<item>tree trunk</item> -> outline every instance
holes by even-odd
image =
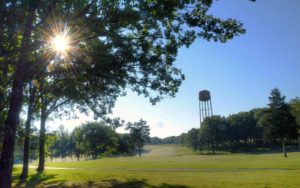
[[[45,127],[47,118],[46,111],[47,107],[44,103],[41,108],[41,116],[40,129],[39,146],[39,164],[37,170],[40,173],[44,171],[45,159]]]
[[[139,152],[139,157],[141,157],[141,146],[138,146]]]
[[[10,104],[10,107],[7,118],[4,125],[4,129],[3,132],[4,132],[1,157],[0,164],[0,187],[2,188],[11,187],[13,163],[14,161],[14,150],[16,131],[17,127],[19,123],[19,115],[22,105],[23,92],[23,88],[24,82],[19,80],[14,80],[13,85]]]
[[[287,154],[286,150],[285,143],[284,139],[281,140],[282,144],[282,147],[285,159],[286,157],[287,159]]]
[[[213,142],[211,148],[212,146],[211,150],[212,148],[212,154],[215,154],[215,147]]]
[[[33,1],[30,4],[26,21],[24,28],[23,39],[19,59],[16,66],[16,70],[14,75],[13,82],[12,90],[10,94],[10,104],[7,116],[4,125],[4,137],[2,143],[3,146],[1,155],[0,164],[0,188],[10,188],[12,180],[12,174],[14,158],[14,148],[16,132],[17,127],[19,123],[19,115],[21,110],[23,99],[23,92],[24,82],[27,78],[27,75],[24,75],[24,72],[27,72],[28,68],[28,54],[27,50],[29,49],[30,44],[30,40],[33,27],[32,24],[34,20],[35,14],[37,7],[37,2]]]
[[[32,118],[34,107],[33,109],[35,97],[35,88],[30,88],[29,93],[30,94],[28,107],[27,114],[27,118],[25,126],[25,136],[23,154],[23,165],[22,172],[19,179],[24,180],[27,178],[28,174],[29,155],[29,145],[30,131]]]

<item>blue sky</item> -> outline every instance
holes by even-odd
[[[180,49],[176,62],[176,66],[181,68],[186,77],[175,98],[168,98],[153,107],[146,99],[130,92],[127,96],[118,99],[112,115],[120,117],[128,121],[136,121],[142,118],[147,121],[151,128],[151,136],[165,137],[172,135],[178,135],[191,129],[199,127],[198,104],[197,94],[200,90],[207,89],[211,91],[214,114],[226,116],[241,111],[246,111],[253,108],[266,106],[268,102],[268,96],[272,88],[277,87],[286,95],[288,100],[300,96],[300,0],[281,1],[273,0],[266,1],[262,0],[252,3],[246,0],[227,0],[215,2],[210,12],[222,18],[235,18],[241,21],[247,30],[246,34],[223,44],[198,40],[188,49],[184,48]],[[70,130],[84,121],[92,120],[92,118],[80,115],[79,119],[58,121]],[[57,121],[48,124],[58,124]],[[122,128],[117,131],[125,132]]]

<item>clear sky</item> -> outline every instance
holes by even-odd
[[[223,44],[198,40],[187,49],[181,48],[175,66],[181,68],[186,77],[175,98],[168,98],[153,107],[147,100],[131,92],[125,97],[119,98],[113,111],[113,115],[128,121],[136,121],[142,118],[147,121],[151,129],[151,136],[163,137],[182,134],[190,129],[199,127],[199,112],[197,95],[200,90],[207,89],[211,91],[214,114],[226,116],[241,111],[246,111],[253,108],[266,106],[271,89],[277,86],[288,99],[300,96],[300,0],[290,0],[285,1],[277,0],[259,0],[254,3],[244,0],[228,0],[215,2],[210,11],[215,15],[224,18],[232,17],[241,21],[247,30],[246,34]],[[92,120],[92,118],[81,115],[77,120],[57,120],[48,123],[49,127],[55,128],[59,124],[64,124],[66,128],[70,130],[85,121]],[[123,132],[122,128],[117,131]]]

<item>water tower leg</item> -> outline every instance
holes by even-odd
[[[199,99],[199,110],[200,124],[200,128],[201,126],[201,120],[202,122],[201,117],[201,103]]]
[[[213,115],[212,104],[211,99],[210,101],[210,105],[211,115]]]

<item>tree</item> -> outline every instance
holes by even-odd
[[[141,119],[137,122],[132,123],[128,123],[128,124],[126,129],[130,131],[130,136],[132,141],[138,149],[139,155],[141,158],[141,151],[145,143],[146,143],[150,141],[150,136],[149,138],[150,133],[150,129],[148,125],[147,126],[147,122]]]
[[[199,135],[200,137],[199,133],[199,129],[196,129],[194,128],[190,130],[189,132],[188,130],[187,137],[188,146],[189,146],[195,151],[200,149],[201,147],[201,145]]]
[[[33,81],[29,83],[29,89],[28,93],[29,97],[28,104],[27,113],[27,117],[25,125],[24,145],[23,154],[23,163],[22,172],[19,179],[24,180],[27,178],[28,174],[29,157],[30,147],[30,143],[31,125],[32,120],[35,108],[36,100],[35,102],[36,94],[36,88],[34,83]]]
[[[53,143],[55,150],[54,148],[56,157],[57,156],[60,156],[63,162],[63,159],[66,159],[68,153],[69,147],[69,141],[70,141],[68,132],[65,130],[63,125],[61,125],[57,133],[57,137],[54,144]]]
[[[118,137],[116,133],[111,127],[107,126],[102,122],[90,122],[80,126],[80,127],[76,129],[78,139],[76,145],[82,147],[82,148],[85,152],[87,154],[91,155],[93,159],[97,159],[100,154],[111,154],[116,152],[118,147]]]
[[[285,96],[282,96],[279,90],[279,89],[276,88],[271,91],[269,98],[270,103],[268,104],[269,108],[262,118],[263,118],[263,122],[265,125],[265,131],[264,133],[267,138],[278,139],[280,139],[282,146],[284,157],[287,157],[286,144],[286,140],[289,138],[293,138],[297,137],[298,133],[297,134],[298,127],[296,123],[295,119],[291,113],[289,105],[285,102]]]
[[[204,119],[203,123],[201,124],[200,133],[200,137],[201,141],[205,147],[206,146],[209,150],[211,150],[214,155],[215,153],[215,151],[218,146],[222,145],[225,140],[226,140],[227,136],[228,135],[226,135],[229,128],[225,118],[220,116],[212,116]]]
[[[96,86],[98,93],[102,87],[102,93],[105,97],[105,92],[118,91],[110,100],[115,100],[126,87],[149,98],[153,104],[166,95],[174,96],[184,77],[180,70],[173,66],[179,47],[188,46],[198,37],[203,39],[224,42],[246,32],[242,24],[234,19],[223,20],[215,17],[208,12],[213,1],[87,1],[83,0],[77,1],[54,1],[28,0],[24,1],[0,1],[0,6],[2,15],[0,19],[1,60],[11,68],[12,74],[2,74],[9,77],[11,88],[8,92],[9,100],[6,119],[3,128],[4,135],[0,163],[0,177],[2,187],[10,187],[13,163],[13,151],[17,127],[19,123],[19,117],[23,102],[23,91],[25,83],[33,77],[39,70],[39,66],[49,65],[57,54],[48,51],[50,43],[45,34],[54,30],[50,23],[69,23],[70,30],[74,33],[80,33],[71,41],[77,41],[71,44],[77,51],[70,53],[67,59],[71,60],[71,66],[74,71],[62,76],[65,78],[70,76],[77,77],[70,91],[85,91],[81,88],[92,86],[92,91]],[[93,111],[102,112],[97,104],[97,95],[92,94],[91,98],[85,97],[77,103],[85,101]],[[61,15],[60,20],[50,20],[51,15]]]
[[[256,136],[256,121],[254,117],[254,115],[251,111],[249,112],[240,112],[236,114],[231,115],[227,117],[227,122],[228,122],[230,126],[230,131],[229,129],[230,135],[230,139],[232,143],[240,143],[242,140],[244,144],[244,145],[253,141]]]
[[[118,145],[118,153],[122,154],[126,154],[128,155],[133,154],[135,146],[131,139],[131,138],[129,134],[119,134]]]
[[[289,104],[291,108],[291,112],[296,119],[296,124],[297,122],[298,127],[300,127],[300,98],[294,98],[296,99],[291,100]],[[300,151],[300,137],[298,134],[298,141],[299,149]],[[300,129],[298,129],[298,133],[299,135],[300,133]]]
[[[51,157],[50,158],[51,162],[52,162],[55,152],[57,140],[58,140],[58,136],[57,132],[54,131],[53,133],[50,133],[46,135],[46,151],[48,151],[47,155]]]

